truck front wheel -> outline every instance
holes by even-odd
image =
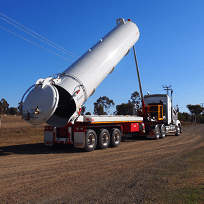
[[[98,148],[101,149],[105,149],[109,146],[110,142],[110,135],[108,130],[106,129],[102,129],[99,131],[98,140]]]
[[[160,130],[160,138],[163,139],[165,137],[166,133],[165,125],[163,124],[162,123]]]
[[[111,132],[111,136],[110,140],[111,138],[110,144],[112,147],[116,147],[119,146],[119,145],[121,141],[121,131],[119,129],[115,128],[113,128]]]
[[[85,137],[85,146],[84,150],[88,152],[92,151],[96,148],[97,142],[97,136],[94,130],[88,129],[90,130],[87,130]]]
[[[155,140],[158,140],[160,136],[160,130],[158,125],[156,125],[154,131],[155,136]]]

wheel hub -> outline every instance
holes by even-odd
[[[88,145],[91,149],[95,144],[95,138],[93,134],[90,134],[88,138]]]

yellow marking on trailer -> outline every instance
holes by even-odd
[[[91,122],[91,124],[95,124],[104,123],[127,123],[129,122],[134,123],[138,123],[143,121],[104,121],[102,122]]]

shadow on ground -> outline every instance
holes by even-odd
[[[73,145],[63,145],[52,147],[48,147],[43,144],[45,143],[33,143],[35,144],[31,144],[17,145],[0,147],[0,156],[5,156],[13,154],[34,154],[32,155],[39,154],[53,154],[72,153],[79,153],[83,152],[83,149],[76,148],[75,149]],[[121,142],[132,142],[150,140],[155,140],[153,139],[149,139],[143,136],[134,136],[132,137],[122,137]],[[168,135],[167,137],[176,136],[174,135]]]
[[[140,141],[151,140],[149,141],[154,140],[156,139],[152,138],[148,138],[145,136],[131,136],[133,137],[130,136],[128,137],[122,137],[121,141],[124,142]],[[169,133],[165,136],[168,137],[179,137],[174,135],[176,134],[170,133]],[[164,137],[163,139],[165,139]]]
[[[13,154],[34,154],[32,155],[39,154],[53,154],[70,153],[76,153],[83,152],[83,150],[81,149],[77,149],[72,146],[74,145],[68,145],[64,146],[62,145],[59,147],[54,147],[56,148],[51,147],[47,147],[42,143],[38,143],[34,144],[16,145],[10,146],[0,147],[0,156],[5,156]]]

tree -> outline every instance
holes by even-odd
[[[191,113],[193,120],[194,123],[196,123],[196,119],[199,114],[203,112],[203,108],[199,105],[193,105],[189,104],[188,106],[187,104],[187,107]]]
[[[10,110],[10,115],[19,115],[19,112],[17,108],[13,107],[12,107],[8,110]]]
[[[130,99],[129,101],[128,99],[128,103],[123,103],[119,105],[116,106],[116,111],[113,113],[116,115],[133,115],[133,109],[136,103],[137,107],[139,107],[140,101],[141,100],[140,97],[139,93],[136,91],[132,93]]]
[[[4,114],[4,110],[3,105],[0,100],[0,114]]]
[[[86,112],[85,116],[86,115],[91,115],[91,113],[90,112]]]
[[[133,115],[133,107],[134,107],[133,103],[129,103],[131,102],[127,103],[122,103],[121,105],[117,105],[116,108],[116,112],[115,110],[114,115]]]
[[[9,105],[5,99],[3,97],[0,102],[0,114],[9,114]]]
[[[140,104],[140,100],[141,101],[139,93],[136,91],[132,93],[131,96],[131,100],[127,101],[130,103],[135,104]]]
[[[202,123],[203,123],[204,119],[204,115],[201,115],[201,114],[197,116],[197,122]]]
[[[190,114],[186,113],[188,112],[183,112],[183,115],[185,119],[185,121],[190,121]]]
[[[108,115],[110,107],[115,105],[115,103],[113,102],[114,101],[105,96],[102,97],[100,97],[94,104],[94,114],[99,115]]]
[[[181,113],[179,111],[178,115],[178,119],[181,121],[190,121],[190,114],[189,114],[185,112]]]

